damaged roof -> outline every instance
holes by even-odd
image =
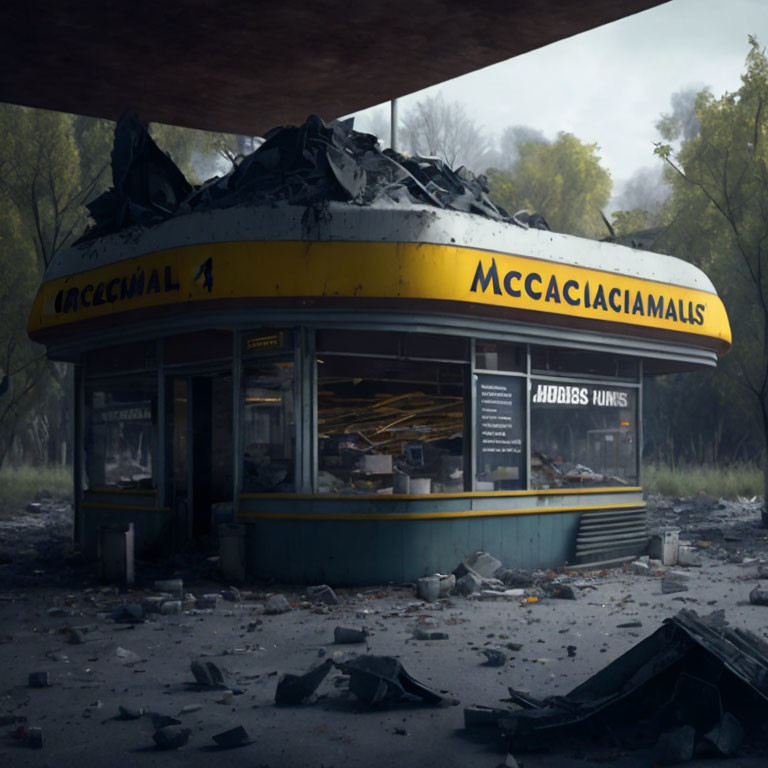
[[[381,150],[377,137],[353,130],[353,119],[327,124],[314,114],[299,126],[280,126],[266,133],[264,142],[223,177],[215,177],[198,187],[192,187],[170,157],[163,153],[135,114],[128,112],[117,122],[112,157],[113,186],[87,205],[95,224],[84,233],[81,242],[133,227],[151,227],[178,215],[245,205],[273,206],[280,203],[308,207],[333,201],[365,206],[383,199],[396,203],[429,205],[438,208],[478,214],[497,221],[507,221],[526,228],[550,229],[541,215],[521,211],[513,215],[491,201],[485,175],[476,176],[464,167],[454,170],[437,157],[403,156],[389,149]]]

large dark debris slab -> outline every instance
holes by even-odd
[[[298,705],[305,703],[310,699],[333,665],[333,660],[327,659],[322,663],[303,675],[297,675],[289,673],[282,675],[278,683],[275,695],[275,703],[282,706]]]
[[[425,686],[409,675],[397,658],[388,656],[363,655],[336,665],[340,670],[349,676],[349,689],[359,700],[368,705],[386,705],[410,700],[430,705],[455,704],[455,700],[447,698]]]
[[[768,644],[749,631],[729,627],[721,610],[704,618],[685,609],[674,617],[666,620],[658,630],[569,693],[540,700],[511,689],[509,701],[516,707],[500,715],[497,710],[485,710],[479,719],[472,710],[466,720],[468,728],[492,716],[508,738],[511,752],[540,750],[542,745],[615,741],[630,749],[652,749],[659,764],[676,764],[699,754],[733,755],[744,742],[761,743],[765,737],[763,725],[768,719]]]
[[[301,126],[280,126],[269,131],[260,147],[236,164],[229,173],[193,188],[169,156],[160,150],[136,115],[128,112],[117,122],[112,160],[113,187],[87,205],[95,224],[81,237],[81,242],[134,226],[149,227],[180,214],[226,208],[244,204],[272,206],[278,203],[312,207],[332,201],[368,206],[381,199],[400,204],[428,204],[438,208],[473,213],[526,228],[550,229],[542,216],[524,211],[511,215],[490,199],[487,178],[462,167],[454,170],[437,157],[406,156],[389,149],[381,150],[376,136],[353,130],[353,119],[326,123],[314,114]]]

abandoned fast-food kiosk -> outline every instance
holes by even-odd
[[[472,550],[485,549],[510,566],[541,567],[608,560],[642,551],[647,539],[641,478],[643,376],[713,364],[731,343],[727,315],[711,283],[699,268],[675,258],[428,205],[388,201],[362,205],[331,201],[318,205],[241,205],[176,215],[158,223],[86,240],[53,258],[33,306],[29,335],[47,346],[49,357],[76,365],[76,539],[92,555],[100,525],[133,522],[138,552],[165,554],[231,516],[239,525],[248,577],[339,584],[403,581],[451,568]]]

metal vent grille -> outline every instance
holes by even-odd
[[[580,565],[592,562],[602,562],[615,558],[638,556],[644,553],[647,547],[649,536],[647,527],[646,510],[644,505],[635,509],[617,510],[606,510],[586,512],[581,515],[576,541],[575,562]]]

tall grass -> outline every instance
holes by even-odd
[[[669,496],[688,497],[702,493],[719,498],[734,499],[739,496],[750,497],[763,494],[763,478],[761,469],[751,464],[727,466],[706,465],[702,466],[685,465],[672,468],[666,465],[654,464],[643,464],[643,487],[648,494],[656,493]]]
[[[38,493],[46,491],[56,497],[71,497],[73,493],[72,467],[52,466],[27,466],[13,467],[6,465],[0,468],[0,513],[6,513],[20,510],[37,497]]]

